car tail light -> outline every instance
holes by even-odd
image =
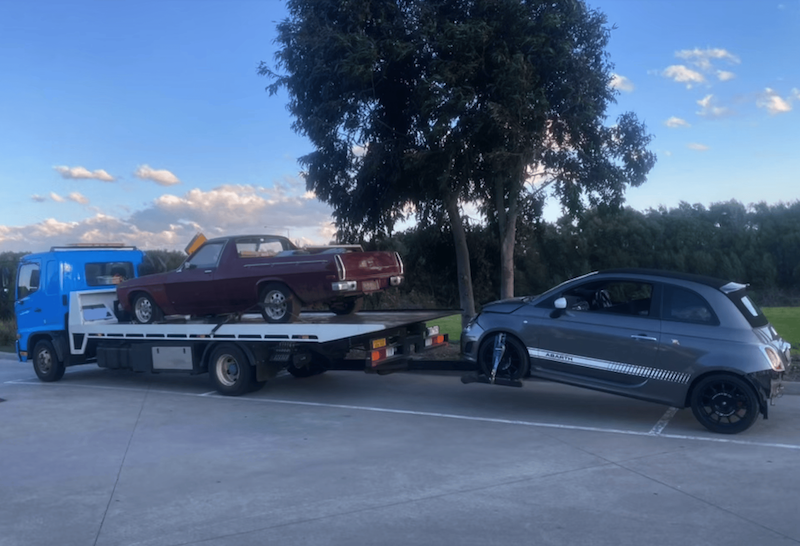
[[[776,350],[772,347],[766,346],[763,350],[771,366],[774,371],[781,372],[785,370],[784,365],[782,360],[780,356]]]
[[[334,256],[337,269],[338,279],[343,281],[346,277],[346,270],[343,262],[339,254]]]

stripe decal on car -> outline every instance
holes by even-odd
[[[666,370],[655,368],[598,359],[575,355],[560,353],[552,351],[528,347],[530,357],[558,362],[600,370],[662,381],[687,384],[691,378],[691,374]]]

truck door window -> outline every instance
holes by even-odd
[[[40,271],[40,267],[38,263],[28,263],[22,265],[19,270],[17,286],[17,299],[22,299],[37,291],[39,287]]]

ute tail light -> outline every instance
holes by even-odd
[[[346,269],[342,260],[338,254],[334,256],[337,269],[338,280],[344,280],[346,277]]]

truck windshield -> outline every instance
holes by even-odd
[[[129,279],[134,277],[134,268],[132,262],[101,262],[97,263],[87,263],[85,266],[85,275],[87,286],[105,286],[118,284],[124,280]]]

